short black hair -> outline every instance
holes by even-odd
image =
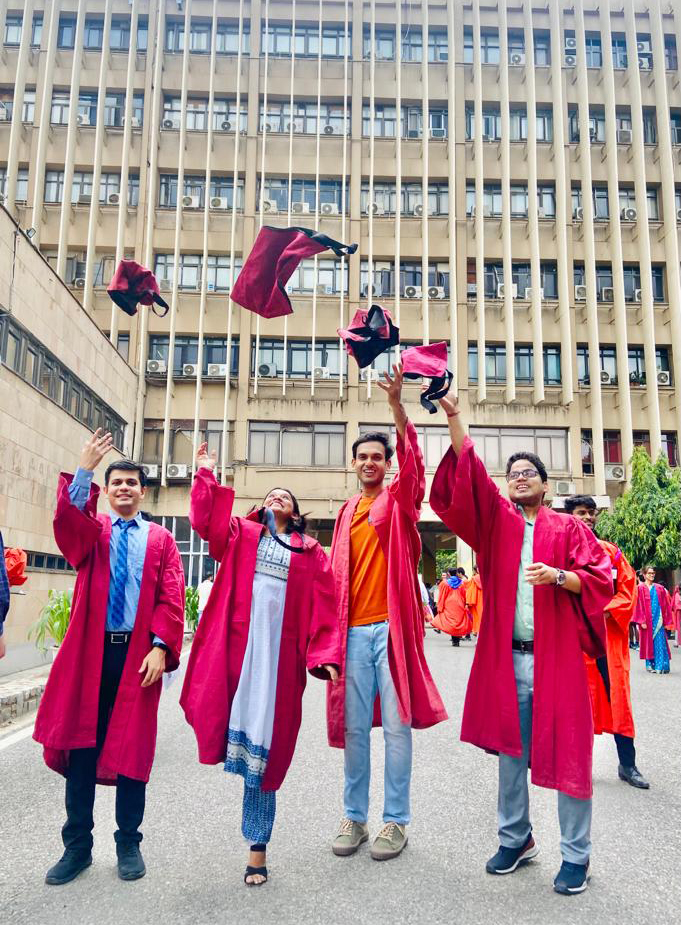
[[[564,501],[564,509],[568,514],[572,514],[577,507],[584,507],[590,510],[597,510],[597,506],[595,501],[591,495],[574,495]]]
[[[364,443],[371,442],[377,442],[383,445],[385,453],[385,457],[386,461],[390,460],[394,453],[394,449],[391,445],[389,440],[385,433],[381,432],[369,432],[357,438],[352,445],[352,458],[355,459],[358,446]]]
[[[457,574],[462,575],[466,578],[466,572],[464,568],[462,567],[457,567],[456,572]]]
[[[147,478],[142,464],[129,459],[123,459],[110,463],[105,472],[104,481],[108,487],[111,473],[115,470],[120,470],[130,472],[134,471],[138,473],[140,483],[143,488],[147,483]]]
[[[457,575],[458,570],[456,568],[452,567],[448,569],[447,570],[450,576],[454,577],[458,576]]]
[[[508,458],[506,466],[506,476],[510,473],[512,465],[517,461],[524,459],[531,463],[540,475],[542,482],[548,482],[548,477],[547,470],[539,457],[535,454],[531,452],[516,452]]]

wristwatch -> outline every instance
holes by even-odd
[[[557,569],[556,584],[557,586],[561,587],[565,584],[566,580],[566,572],[561,569]]]

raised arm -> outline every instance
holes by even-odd
[[[221,561],[225,551],[229,535],[234,497],[233,489],[219,485],[215,477],[214,470],[217,464],[216,453],[207,454],[207,443],[202,443],[197,452],[196,463],[197,467],[194,478],[191,491],[189,519],[192,527],[203,539],[208,541],[210,554],[216,561]]]
[[[403,376],[402,363],[393,366],[393,377],[384,372],[385,382],[378,382],[379,387],[386,393],[395,424],[397,436],[397,451],[398,471],[388,489],[399,505],[413,521],[417,521],[420,515],[420,509],[425,493],[425,470],[422,452],[419,446],[415,428],[408,418],[401,399]]]

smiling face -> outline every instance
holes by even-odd
[[[352,465],[362,486],[369,488],[374,488],[380,485],[384,480],[386,473],[391,468],[391,460],[386,460],[385,447],[379,441],[367,441],[359,444],[356,449],[356,454],[352,461]]]
[[[269,492],[264,501],[263,507],[272,509],[276,519],[282,522],[288,522],[289,519],[295,516],[295,510],[293,498],[290,492],[285,489],[275,488]]]
[[[514,461],[507,476],[509,498],[515,504],[532,507],[540,504],[542,499],[548,488],[548,484],[544,482],[533,464],[528,459],[519,459]]]
[[[579,505],[572,510],[572,514],[592,530],[595,530],[595,527],[598,516],[598,511],[595,509],[591,509],[584,505]]]
[[[125,519],[131,519],[138,513],[141,502],[145,495],[146,488],[141,485],[139,473],[135,471],[113,469],[110,473],[108,483],[104,486],[104,491],[107,496],[112,510]]]
[[[644,573],[644,577],[647,584],[652,585],[655,581],[656,573],[654,568],[651,567],[646,569]]]

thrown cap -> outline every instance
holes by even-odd
[[[169,306],[160,295],[159,285],[153,273],[132,260],[121,260],[107,290],[110,297],[120,308],[130,316],[134,316],[137,312],[138,303],[150,306],[157,304],[166,310],[161,313],[155,312],[162,317],[169,311]]]
[[[377,356],[399,343],[399,329],[394,325],[390,312],[378,305],[373,305],[367,310],[360,309],[356,312],[348,329],[338,329],[338,333],[344,342],[347,352],[356,359],[359,368],[368,367]]]
[[[443,397],[449,390],[453,377],[453,373],[447,369],[448,359],[448,351],[446,342],[439,342],[434,344],[416,346],[405,349],[401,354],[404,376],[409,379],[416,379],[421,377],[430,379],[430,383],[420,397],[421,405],[432,414],[438,410],[433,401]]]

